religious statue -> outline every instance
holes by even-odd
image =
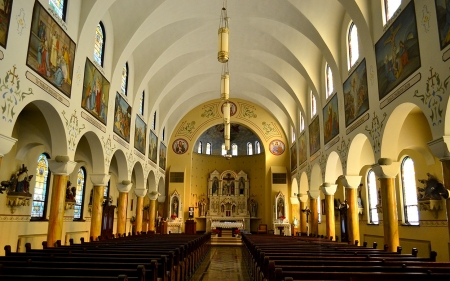
[[[218,182],[218,178],[216,177],[214,177],[212,185],[212,193],[213,195],[217,195],[218,185],[219,185]]]
[[[257,215],[258,204],[256,200],[252,199],[250,201],[250,211],[251,217],[256,217]]]
[[[205,211],[206,201],[203,197],[203,199],[201,199],[198,205],[199,205],[199,216],[201,217],[205,216]]]
[[[29,193],[29,189],[31,178],[32,180],[33,175],[28,176],[28,170],[26,166],[22,165],[19,169],[17,173],[12,175],[9,181],[2,181],[1,184],[2,188],[0,188],[0,193],[3,193],[6,189],[8,193],[18,192],[23,193]]]
[[[240,194],[244,195],[242,194],[244,194],[245,185],[245,181],[243,177],[242,176],[239,180],[239,190]]]
[[[293,223],[295,229],[298,225],[298,221],[296,217],[294,215],[294,218]]]
[[[230,185],[230,194],[233,195],[235,194],[235,184],[233,180]]]
[[[424,184],[424,187],[418,187],[418,199],[421,200],[441,200],[441,198],[448,199],[449,197],[449,193],[442,183],[437,180],[437,178],[432,175],[428,173],[427,172],[428,179],[423,179],[417,180],[421,183]]]
[[[75,201],[76,191],[76,187],[70,187],[71,183],[72,182],[68,181],[66,187],[66,201]]]

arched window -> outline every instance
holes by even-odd
[[[415,176],[414,163],[412,159],[407,155],[403,160],[401,166],[401,173],[403,196],[403,201],[404,215],[405,223],[412,225],[419,225],[419,218],[417,198],[416,187],[416,180]]]
[[[165,126],[162,131],[162,139],[164,142],[165,138]]]
[[[209,141],[206,145],[206,153],[207,155],[211,155],[212,153],[212,145]]]
[[[330,67],[327,63],[326,68],[326,98],[330,97],[332,94],[334,90],[333,81],[333,75]]]
[[[295,129],[292,125],[291,128],[291,142],[294,143],[296,139],[296,136]]]
[[[401,3],[401,0],[384,0],[385,8],[385,19],[386,23],[390,20],[396,11],[399,7]]]
[[[314,117],[315,116],[317,112],[317,108],[316,99],[311,90],[310,94],[311,108],[311,117]]]
[[[83,206],[84,202],[85,184],[86,172],[84,167],[81,167],[78,171],[77,177],[75,198],[76,202],[74,208],[74,220],[81,220],[83,217]]]
[[[144,105],[145,97],[145,93],[146,92],[142,91],[139,101],[139,112],[143,117],[144,113]]]
[[[127,96],[128,78],[129,71],[128,67],[128,63],[125,63],[125,64],[122,70],[122,75],[121,90],[123,95]]]
[[[232,149],[232,154],[233,156],[237,156],[238,154],[238,148],[237,144],[233,143],[231,147]]]
[[[252,143],[248,142],[247,145],[247,155],[253,155],[253,147]]]
[[[66,21],[67,5],[67,1],[63,0],[50,0],[49,3],[50,6],[53,11],[64,21]]]
[[[109,180],[107,185],[104,189],[104,200],[108,200],[108,199],[110,195],[110,180]]]
[[[198,145],[198,147],[197,151],[200,155],[202,152],[202,142],[200,141]]]
[[[227,151],[225,148],[225,144],[222,144],[221,149],[221,154],[222,156],[226,155]]]
[[[302,132],[305,128],[305,124],[304,119],[301,112],[300,113],[300,132]]]
[[[31,220],[41,220],[46,218],[47,207],[48,203],[48,186],[50,182],[50,171],[48,165],[48,160],[49,156],[45,154],[41,154],[38,158],[35,179],[35,186],[33,192],[33,201],[31,211]]]
[[[260,143],[259,141],[255,141],[255,154],[260,154],[261,152]]]
[[[156,116],[157,112],[155,110],[153,117],[152,129],[155,130],[156,130],[156,120],[157,114]]]
[[[379,204],[378,199],[378,194],[376,186],[376,179],[374,171],[370,169],[367,175],[367,187],[369,214],[369,223],[373,224],[377,224],[379,223],[379,219],[378,215],[377,206]]]
[[[321,223],[322,219],[321,208],[322,210],[321,205],[321,203],[320,194],[317,199],[317,203],[318,215],[318,223]]]
[[[357,29],[356,25],[352,22],[350,25],[348,32],[348,51],[349,65],[349,69],[354,65],[359,57],[359,53],[358,36]]]
[[[104,58],[105,42],[106,38],[105,34],[105,30],[102,22],[99,22],[96,29],[96,33],[94,45],[94,59],[99,65],[103,67],[104,63]]]

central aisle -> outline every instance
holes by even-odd
[[[193,276],[190,281],[249,281],[251,280],[248,274],[247,266],[243,259],[242,247],[238,246],[226,247],[222,246],[211,246],[211,250]]]

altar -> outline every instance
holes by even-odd
[[[182,233],[182,221],[178,220],[172,221],[168,221],[167,224],[167,229],[168,233]]]
[[[272,225],[274,225],[274,234],[276,235],[291,236],[291,224],[283,222],[284,223],[280,223],[276,222]]]

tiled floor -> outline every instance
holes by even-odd
[[[247,266],[243,259],[242,246],[212,246],[209,253],[190,280],[191,281],[251,281],[247,271]]]

